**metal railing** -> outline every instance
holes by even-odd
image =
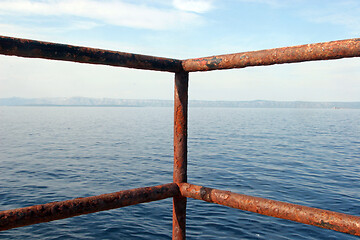
[[[4,230],[44,222],[50,221],[147,202],[173,197],[173,239],[186,239],[186,198],[192,198],[202,200],[234,208],[320,227],[350,234],[360,236],[360,217],[336,212],[239,194],[226,191],[208,188],[187,183],[187,136],[188,88],[189,72],[236,68],[287,63],[355,57],[360,57],[360,39],[353,39],[257,51],[215,56],[193,59],[179,60],[82,47],[0,36],[0,54],[34,58],[39,58],[96,64],[160,71],[175,72],[174,117],[174,160],[173,183],[150,187],[140,188],[95,196],[14,209],[0,212],[0,230]]]

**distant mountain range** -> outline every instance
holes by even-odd
[[[111,107],[109,106],[118,107],[173,107],[173,100],[149,100],[127,99],[99,98],[72,97],[70,98],[23,98],[13,97],[11,98],[0,98],[0,106],[84,106]],[[360,109],[360,102],[317,102],[295,101],[268,101],[264,100],[244,101],[215,101],[189,100],[189,107],[218,107],[241,108],[329,108],[333,108],[337,109],[341,108],[356,109]]]

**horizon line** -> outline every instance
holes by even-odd
[[[93,99],[100,100],[104,99],[115,100],[119,100],[142,101],[173,101],[173,99],[166,99],[144,98],[131,98],[109,97],[85,97],[81,96],[65,97],[21,97],[14,96],[10,97],[0,97],[0,100],[9,99],[21,99],[25,100],[44,99],[61,99],[65,100],[74,99]],[[254,102],[258,101],[269,102],[294,102],[315,103],[360,103],[360,100],[274,100],[264,99],[242,100],[219,100],[197,99],[189,99],[189,102],[192,101],[217,102]]]

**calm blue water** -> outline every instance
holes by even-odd
[[[273,109],[189,108],[189,182],[196,184],[240,193],[342,212],[360,216],[360,110]],[[172,182],[172,140],[173,108],[110,108],[54,107],[0,107],[0,209],[3,210],[112,192],[139,187],[163,184]],[[143,204],[0,232],[0,239],[171,239],[172,214],[171,198],[162,201]],[[318,228],[241,211],[196,200],[188,199],[187,232],[188,239],[357,239],[352,236]]]

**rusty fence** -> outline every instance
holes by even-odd
[[[240,194],[195,185],[187,183],[187,134],[188,90],[189,72],[236,68],[320,60],[325,60],[355,57],[360,57],[360,39],[352,39],[265,50],[214,56],[202,58],[182,60],[163,58],[98,49],[7,37],[0,36],[0,54],[5,55],[33,58],[39,58],[105,65],[170,72],[175,73],[174,116],[174,160],[173,183],[156,186],[140,188],[95,196],[50,203],[3,211],[0,212],[0,230],[4,230],[86,214],[173,197],[173,239],[186,239],[186,198],[193,198],[242,210],[316,226],[350,234],[360,236],[360,217],[326,210]]]

